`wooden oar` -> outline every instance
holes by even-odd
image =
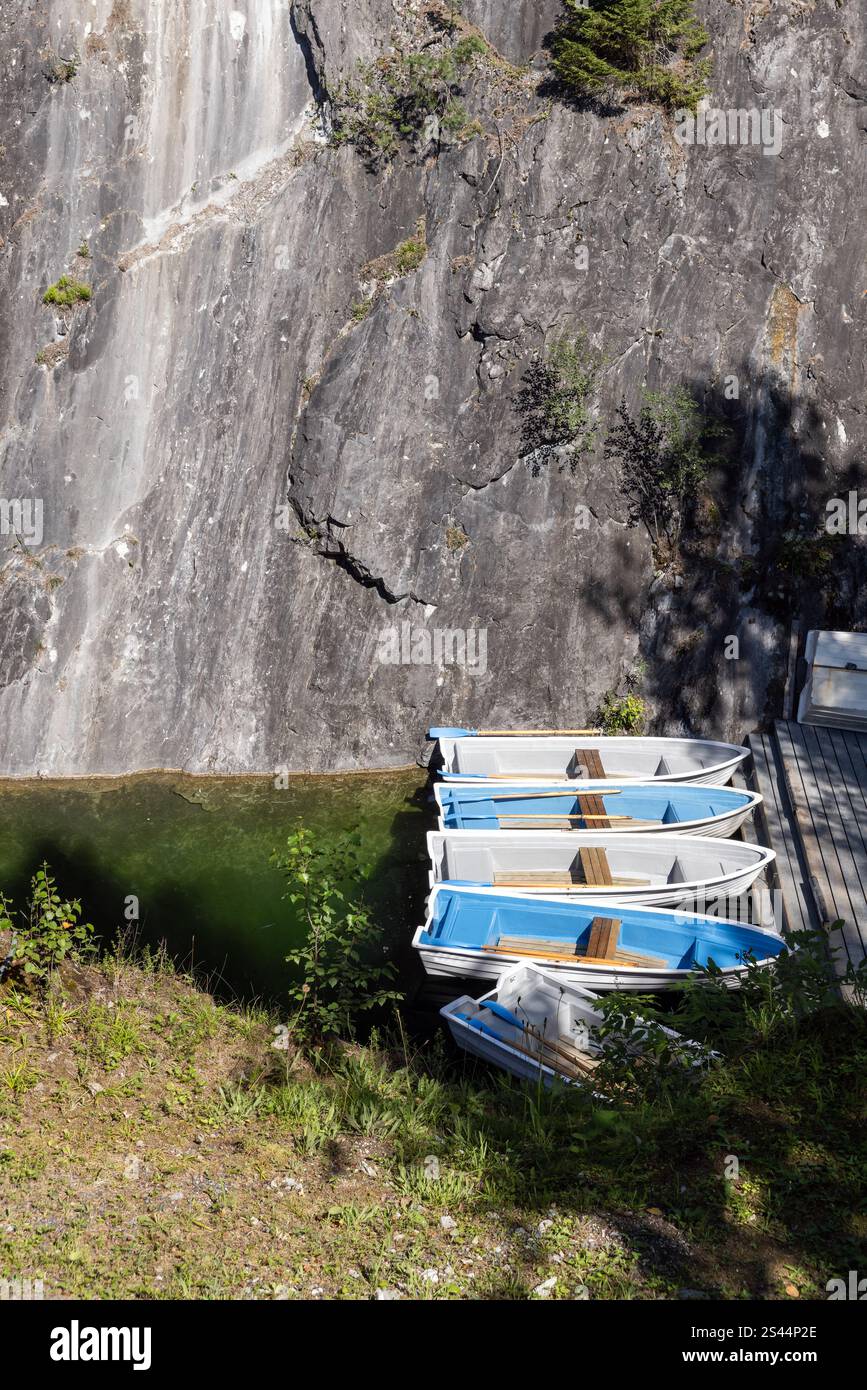
[[[579,1080],[591,1074],[589,1069],[579,1068],[573,1060],[567,1058],[547,1045],[543,1044],[549,1055],[544,1057],[541,1049],[537,1051],[524,1047],[519,1042],[504,1040],[505,1045],[514,1047],[536,1061],[539,1066],[546,1066],[553,1070],[559,1071],[571,1079]],[[529,1034],[536,1042],[540,1041],[537,1035]]]
[[[631,959],[625,958],[628,953],[618,952],[614,957],[601,957],[578,953],[561,953],[541,950],[535,947],[526,948],[486,944],[482,946],[482,950],[497,954],[525,957],[532,959],[566,961],[576,964],[584,963],[614,967],[653,969],[653,968],[666,969],[669,965],[664,958],[641,955],[630,952]]]
[[[498,819],[534,819],[604,820],[609,821],[632,820],[633,817],[626,815],[615,815],[591,813],[545,813],[523,812],[510,813],[504,812],[494,812],[494,816]]]
[[[561,953],[538,950],[534,948],[526,949],[495,945],[485,945],[481,948],[492,953],[546,960],[568,961],[574,964],[585,963],[601,965],[610,967],[621,966],[628,968],[640,968],[637,963],[611,958],[594,957],[572,953]]]
[[[560,1045],[559,1042],[548,1038],[545,1033],[534,1026],[529,1019],[522,1019],[498,1001],[492,1000],[483,1000],[481,1006],[513,1027],[532,1038],[545,1048],[564,1057],[572,1064],[586,1071],[592,1069],[590,1059],[584,1058],[573,1049],[568,1050]]]
[[[585,793],[580,792],[576,793],[566,789],[560,792],[534,792],[530,787],[525,791],[518,791],[511,793],[493,794],[488,797],[483,797],[478,799],[496,801],[510,799],[530,799],[537,800],[565,796],[574,798],[575,795],[601,796],[605,797],[616,794],[622,794],[622,789],[606,788],[602,791],[589,791]]]
[[[555,1042],[538,1033],[531,1025],[527,1024],[525,1028],[528,1033],[542,1043],[547,1048],[586,1074],[591,1074],[593,1069],[596,1064],[595,1059],[585,1059],[573,1049],[564,1047],[560,1042]]]
[[[567,1072],[571,1071],[586,1076],[592,1075],[593,1067],[581,1059],[578,1054],[567,1050],[528,1027],[525,1030],[528,1036],[533,1038],[540,1046],[545,1048],[556,1060],[558,1068]]]
[[[534,1050],[513,1039],[499,1037],[499,1041],[506,1047],[510,1047],[529,1057],[540,1067],[546,1066],[553,1070],[555,1059],[558,1068],[575,1080],[579,1080],[588,1073],[578,1067],[572,1058],[561,1057],[559,1053],[550,1048],[546,1040],[542,1040],[536,1034],[530,1033],[529,1036],[533,1037],[535,1041],[542,1042],[551,1055],[546,1058],[539,1050]]]
[[[583,782],[598,780],[584,776],[572,776],[566,773],[546,774],[534,772],[511,772],[507,773],[485,773],[484,775],[468,774],[467,780],[460,783],[467,788],[492,780],[503,780],[524,785],[540,782],[551,781],[563,783],[576,782]],[[600,787],[595,794],[602,795],[607,794],[607,788]],[[456,778],[460,778],[461,774],[456,774]]]
[[[478,736],[509,737],[566,736],[580,735],[585,736],[599,736],[602,732],[600,728],[565,729],[475,729],[459,727],[434,727],[428,730],[428,739],[474,737]]]
[[[650,880],[641,880],[617,878],[608,883],[593,881],[585,881],[565,883],[557,880],[542,881],[536,880],[501,878],[491,886],[498,888],[516,888],[529,890],[536,889],[542,891],[553,890],[556,894],[581,893],[588,889],[639,888],[650,886]]]

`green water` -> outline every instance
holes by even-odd
[[[422,772],[418,769],[396,773],[291,779],[288,788],[276,789],[272,778],[200,778],[163,773],[108,779],[0,781],[0,890],[23,905],[30,876],[42,859],[48,860],[65,895],[81,897],[85,916],[107,940],[125,923],[125,901],[131,896],[138,898],[138,935],[145,944],[165,941],[174,959],[220,977],[224,990],[246,996],[280,997],[288,977],[285,951],[304,934],[292,907],[283,899],[284,881],[269,860],[300,818],[325,844],[347,831],[360,834],[362,858],[372,871],[363,891],[374,908],[394,959],[405,964],[410,933],[419,920],[428,885],[424,833],[434,823]]]

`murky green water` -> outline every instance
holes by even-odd
[[[373,871],[363,890],[377,912],[395,959],[404,960],[411,927],[417,924],[428,886],[424,834],[433,822],[422,771],[292,779],[288,788],[276,789],[271,778],[200,778],[162,773],[111,779],[0,781],[0,889],[23,905],[30,875],[43,858],[53,867],[64,894],[81,897],[86,916],[107,939],[124,923],[124,900],[133,895],[139,900],[139,937],[150,944],[165,940],[173,957],[221,975],[227,988],[244,995],[280,996],[288,979],[285,952],[303,933],[292,907],[282,898],[284,882],[270,860],[299,818],[326,842],[349,830],[360,833],[363,859]]]

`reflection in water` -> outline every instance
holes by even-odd
[[[276,789],[270,777],[201,778],[171,773],[150,773],[114,779],[0,781],[0,890],[23,906],[32,872],[43,858],[53,867],[64,895],[81,897],[85,916],[107,940],[124,924],[125,899],[138,898],[140,940],[156,944],[164,939],[175,959],[220,975],[228,988],[246,996],[281,996],[287,976],[285,950],[303,934],[294,907],[283,899],[283,880],[269,860],[299,817],[326,843],[346,831],[360,834],[363,858],[373,871],[363,888],[380,919],[396,960],[406,962],[410,930],[419,921],[427,885],[424,833],[434,823],[422,771],[290,779],[288,788]]]

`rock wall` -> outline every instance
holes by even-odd
[[[782,146],[770,156],[754,145],[680,147],[666,117],[644,106],[605,115],[564,102],[545,79],[544,37],[560,10],[555,0],[464,0],[463,12],[503,57],[471,80],[469,98],[485,133],[467,141],[413,150],[374,171],[351,146],[326,143],[330,98],[356,65],[416,36],[428,22],[422,0],[98,0],[85,10],[67,0],[10,0],[1,19],[4,150],[0,165],[0,254],[5,312],[0,330],[0,498],[42,501],[42,537],[0,536],[0,771],[83,774],[166,766],[198,771],[330,770],[395,765],[417,756],[426,723],[575,723],[639,664],[658,728],[740,737],[778,698],[790,616],[763,586],[761,556],[769,538],[864,478],[866,39],[855,2],[704,3],[714,59],[713,105],[781,111]],[[557,334],[582,329],[605,356],[594,408],[603,430],[621,399],[682,382],[731,421],[738,447],[715,483],[719,517],[705,537],[704,559],[677,575],[655,575],[647,536],[632,526],[600,443],[572,475],[523,463],[514,396],[530,358]],[[485,635],[484,662],[441,666],[380,659],[440,631]],[[423,218],[426,253],[417,270],[381,284],[369,313],[358,311],[378,274],[369,266],[415,233]],[[55,310],[41,296],[63,274],[92,285],[91,301]],[[867,616],[863,577],[837,594],[852,623]],[[739,558],[757,555],[753,586],[731,579]],[[724,637],[740,637],[740,660],[724,660]]]

